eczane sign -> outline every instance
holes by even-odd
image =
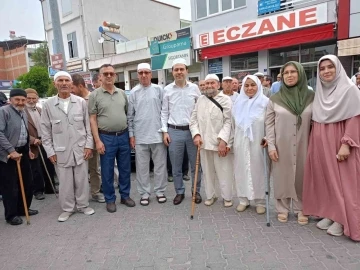
[[[261,18],[241,24],[239,24],[209,32],[196,35],[196,40],[195,49],[207,47],[232,42],[278,33],[317,25],[327,23],[327,3],[323,3],[318,5],[270,16]]]

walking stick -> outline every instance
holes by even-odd
[[[41,159],[47,175],[49,180],[54,193],[56,197],[57,199],[58,197],[58,195],[57,194],[51,178],[46,166],[46,165],[41,149],[39,145],[37,146],[40,154]]]
[[[200,155],[200,145],[198,145],[197,149],[196,164],[195,171],[195,175],[193,191],[192,199],[191,214],[190,219],[192,220],[194,215],[195,209],[196,190],[197,189],[198,171],[199,167]]]
[[[20,163],[21,160],[19,159],[20,160],[16,160],[17,164],[18,175],[20,184],[21,191],[24,207],[24,209],[26,217],[27,225],[31,224],[30,223],[30,218],[28,213],[28,209],[26,199],[24,188],[23,181],[22,173]],[[10,155],[7,157],[10,158]],[[21,156],[23,155],[21,154],[20,154]]]
[[[269,183],[268,179],[267,162],[267,156],[266,149],[265,147],[263,148],[264,154],[264,164],[265,186],[266,204],[266,216],[267,226],[270,227],[269,209]]]

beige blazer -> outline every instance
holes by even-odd
[[[231,148],[233,141],[233,134],[231,131],[232,125],[231,120],[231,116],[232,102],[230,97],[221,92],[213,98],[222,106],[223,112],[211,101],[204,95],[199,98],[192,113],[191,117],[190,126],[190,130],[193,138],[198,134],[200,134],[202,138],[203,143],[201,148],[207,150],[218,151],[218,147],[220,139],[224,140],[229,148]]]
[[[55,96],[46,101],[42,109],[41,122],[42,142],[48,157],[55,155],[57,155],[57,165],[68,167],[82,164],[84,161],[84,149],[86,148],[93,149],[93,139],[90,126],[88,110],[86,102],[83,98],[72,95],[71,94],[67,114],[63,110],[60,105],[58,96]]]

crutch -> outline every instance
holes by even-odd
[[[195,175],[193,191],[192,199],[191,214],[190,219],[192,220],[194,215],[195,209],[196,190],[197,188],[198,173],[200,158],[200,145],[198,145],[197,149],[196,164],[195,171]]]
[[[270,227],[269,207],[269,181],[268,177],[267,162],[267,152],[266,147],[263,148],[264,164],[264,170],[265,186],[266,204],[266,216],[267,226]]]
[[[48,172],[46,164],[40,147],[38,144],[37,148],[38,146],[39,153],[44,167],[49,180],[54,193],[57,198],[58,198],[58,195],[57,194],[51,178],[49,172]]]
[[[17,159],[19,160],[16,160],[17,164],[18,175],[20,184],[21,191],[24,207],[24,209],[26,217],[27,225],[31,224],[30,223],[30,218],[28,213],[28,209],[26,199],[24,188],[23,181],[22,173],[20,163],[21,159]],[[10,155],[8,155],[8,158],[10,158]],[[19,155],[22,156],[22,154]]]

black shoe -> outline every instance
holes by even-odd
[[[177,194],[174,199],[173,202],[174,205],[176,205],[180,204],[183,200],[185,196],[183,195],[185,194]]]
[[[121,199],[120,203],[126,205],[128,207],[134,207],[136,205],[134,201],[129,197],[130,198],[125,199]]]
[[[28,212],[29,216],[37,215],[39,213],[38,210],[36,210],[28,209]],[[21,212],[20,215],[21,216],[25,216],[25,213]]]
[[[196,193],[195,198],[195,202],[196,204],[200,204],[202,202],[202,198],[200,194],[197,192]]]
[[[38,193],[37,193],[34,195],[36,200],[44,200],[45,198],[44,194],[40,192]]]
[[[5,221],[11,225],[19,225],[23,223],[22,219],[18,216],[13,217],[12,219]]]

